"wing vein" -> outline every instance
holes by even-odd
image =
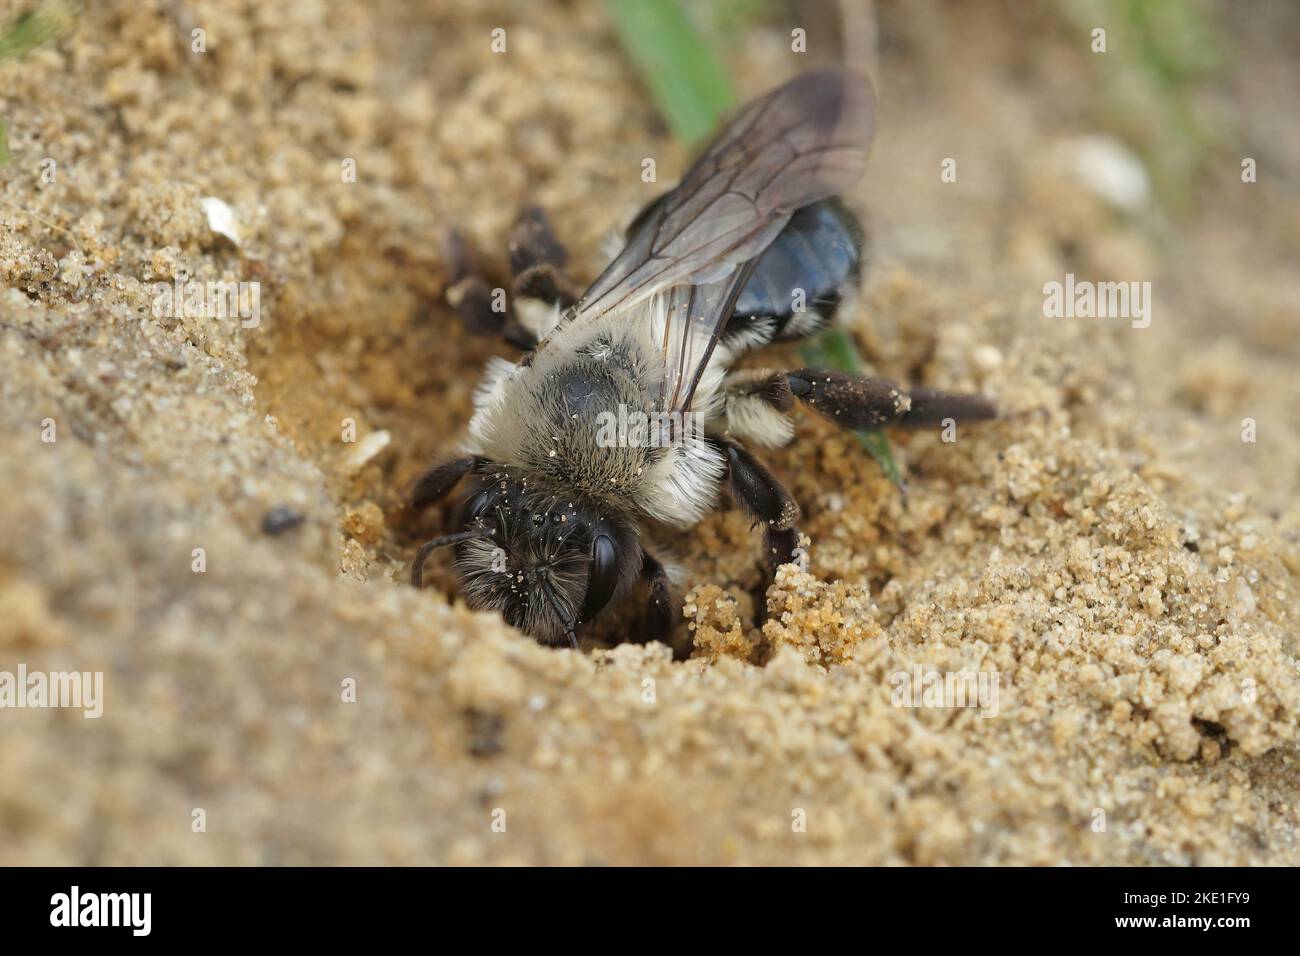
[[[639,216],[622,251],[596,279],[566,319],[577,323],[620,310],[647,322],[662,314],[665,328],[653,341],[664,367],[658,397],[662,411],[688,411],[733,307],[763,250],[775,239],[797,209],[845,191],[857,181],[865,167],[874,125],[873,91],[866,79],[848,69],[836,68],[806,72],[741,109],[689,168],[678,185]],[[631,309],[644,298],[662,295],[665,308]]]

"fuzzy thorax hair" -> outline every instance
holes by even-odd
[[[655,416],[664,367],[654,330],[663,328],[663,298],[656,295],[640,305],[590,321],[560,327],[528,360],[513,364],[500,360],[491,364],[478,391],[467,450],[491,460],[518,467],[603,502],[617,510],[680,526],[693,525],[715,505],[725,463],[700,434],[665,443],[646,444],[609,439],[609,420],[628,413]],[[720,405],[722,369],[710,365],[697,391],[694,405],[703,423],[708,408]]]

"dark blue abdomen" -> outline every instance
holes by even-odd
[[[801,290],[804,309],[820,311],[827,319],[839,301],[841,287],[857,278],[862,232],[856,219],[838,199],[828,199],[797,210],[785,228],[761,256],[753,274],[741,292],[725,333],[729,335],[758,318],[776,318],[778,339],[796,304],[796,290]]]
[[[834,314],[841,297],[841,289],[858,279],[863,233],[857,219],[836,196],[796,210],[784,229],[762,254],[751,277],[742,290],[722,334],[722,340],[742,349],[758,347],[771,340],[802,338],[822,329]],[[640,211],[627,231],[630,235],[670,193],[663,194]],[[796,313],[796,290],[802,290],[802,311]]]

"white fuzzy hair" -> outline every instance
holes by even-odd
[[[747,369],[730,372],[725,381],[725,412],[721,425],[728,433],[742,441],[769,448],[782,447],[791,441],[795,433],[795,426],[790,417],[776,408],[760,393],[754,391],[752,385],[774,374],[768,369]]]
[[[514,312],[521,325],[530,332],[537,342],[544,341],[558,325],[561,311],[558,303],[547,303],[539,299],[528,297],[521,297],[515,301]]]
[[[653,410],[666,371],[660,345],[667,316],[667,296],[655,295],[628,308],[559,326],[528,358],[517,363],[492,359],[474,396],[475,410],[464,450],[502,464],[520,466],[597,496],[622,510],[681,528],[693,525],[715,507],[726,464],[720,453],[697,433],[658,449],[598,447],[590,411],[566,417],[562,394],[557,387],[578,363],[599,363],[613,380],[609,394],[600,396],[610,407],[620,398],[633,407]],[[725,406],[723,383],[730,352],[718,348],[700,379],[690,410],[701,424],[723,413]],[[614,413],[614,406],[599,410]]]

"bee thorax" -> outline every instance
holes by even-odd
[[[493,368],[479,395],[479,408],[470,429],[475,452],[491,459],[516,465],[558,486],[576,491],[624,511],[679,525],[691,524],[713,505],[722,465],[704,440],[703,416],[658,410],[660,370],[647,360],[647,344],[634,336],[599,331],[576,338],[562,331],[526,365]]]

